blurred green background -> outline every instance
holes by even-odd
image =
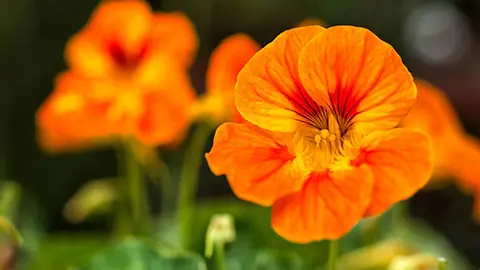
[[[480,135],[480,0],[433,1],[415,0],[175,0],[159,1],[150,1],[154,10],[179,10],[185,12],[195,23],[200,39],[200,50],[195,64],[191,71],[194,85],[198,92],[204,91],[204,76],[210,53],[222,39],[230,34],[244,32],[249,34],[262,44],[267,43],[283,30],[294,26],[307,16],[324,20],[328,25],[347,24],[367,27],[396,48],[413,74],[428,80],[445,90],[456,108],[465,127],[472,135]],[[18,181],[24,190],[24,194],[36,208],[36,213],[48,232],[95,231],[106,231],[106,221],[91,221],[77,225],[68,224],[62,216],[62,209],[66,201],[88,180],[116,175],[116,162],[113,150],[101,149],[82,153],[51,156],[42,153],[35,141],[34,113],[52,89],[52,78],[65,68],[63,49],[67,39],[84,26],[98,0],[0,0],[0,46],[1,50],[0,73],[0,178]],[[439,190],[423,191],[412,198],[409,208],[412,214],[425,220],[442,233],[476,266],[480,266],[480,225],[474,223],[471,217],[473,199],[463,195],[453,187]],[[223,178],[214,177],[204,163],[198,197],[232,196],[227,183]],[[165,151],[164,155],[174,170],[179,164],[183,149],[177,151]],[[158,206],[158,199],[151,203]]]

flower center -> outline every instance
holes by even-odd
[[[345,138],[342,134],[338,122],[333,114],[330,113],[326,113],[321,116],[325,116],[325,119],[317,119],[317,123],[322,123],[322,126],[317,125],[313,126],[306,123],[300,122],[296,132],[294,133],[292,141],[293,153],[302,160],[303,164],[308,171],[321,171],[330,167],[335,162],[337,158],[342,156],[343,150],[343,142]]]
[[[337,136],[329,131],[328,129],[322,129],[319,134],[316,134],[314,138],[316,145],[317,148],[327,144],[335,142],[335,141],[337,138]]]
[[[129,70],[133,69],[138,66],[145,57],[148,51],[148,43],[146,42],[135,51],[130,53],[121,43],[114,39],[107,43],[107,49],[110,56],[118,67],[125,70]]]

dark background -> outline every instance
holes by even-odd
[[[197,61],[192,70],[192,78],[198,93],[203,91],[205,70],[210,53],[223,38],[230,34],[245,32],[251,35],[261,44],[267,43],[282,31],[293,26],[306,17],[319,17],[329,25],[347,24],[367,27],[396,48],[413,74],[428,80],[446,91],[466,128],[471,134],[480,136],[480,0],[437,1],[407,0],[170,0],[166,1],[150,1],[154,10],[182,10],[195,22],[201,40]],[[107,225],[101,222],[93,222],[80,225],[71,225],[64,221],[61,211],[66,200],[87,180],[116,175],[116,163],[113,151],[108,149],[90,151],[79,154],[67,154],[56,156],[48,156],[39,149],[35,141],[34,113],[52,89],[52,78],[65,68],[62,51],[67,40],[84,25],[98,0],[0,0],[0,94],[0,179],[13,179],[21,184],[26,195],[32,198],[42,211],[47,231],[54,232],[70,230],[104,230]],[[463,195],[452,186],[441,190],[423,191],[411,200],[410,210],[416,216],[424,219],[449,238],[456,248],[470,259],[474,265],[480,266],[480,227],[471,220],[472,198]],[[202,169],[199,197],[216,196],[230,196],[228,184],[220,178],[214,178],[205,165]],[[182,155],[181,151],[164,153],[170,164],[177,164]]]

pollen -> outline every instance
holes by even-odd
[[[315,142],[317,147],[321,147],[320,146],[321,143],[334,142],[337,138],[337,136],[329,131],[328,129],[321,129],[318,135],[317,133],[314,137]]]

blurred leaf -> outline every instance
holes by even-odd
[[[206,270],[205,264],[199,255],[188,253],[176,253],[164,250],[158,250],[148,244],[132,238],[111,246],[102,252],[96,255],[86,264],[74,269],[83,270],[95,270],[93,269],[106,270],[110,269],[115,270],[148,269],[177,270],[175,269],[194,270]]]
[[[437,257],[431,254],[427,253],[421,253],[408,256],[401,256],[403,255],[398,256],[392,260],[388,267],[388,270],[397,270],[420,269],[431,269],[440,270],[440,265]]]
[[[66,204],[63,213],[67,220],[73,223],[78,223],[83,221],[93,215],[107,213],[112,209],[112,206],[118,197],[118,192],[114,183],[119,179],[112,179],[108,178],[106,179],[101,179],[89,181],[82,186]]]
[[[448,262],[449,269],[460,270],[468,270],[473,268],[455,249],[447,240],[445,237],[439,234],[426,224],[422,222],[410,219],[404,214],[399,218],[397,222],[398,223],[393,234],[397,237],[401,238],[404,241],[410,246],[422,252],[434,254],[435,256],[445,258]]]
[[[303,269],[303,262],[300,256],[295,251],[282,251],[263,248],[259,245],[255,245],[251,235],[244,231],[237,236],[236,240],[232,245],[227,245],[226,252],[226,268],[229,270],[298,270]],[[210,265],[214,266],[214,260],[210,260]],[[214,267],[209,267],[212,269],[217,269]]]
[[[297,254],[291,253],[284,253],[269,251],[260,251],[257,255],[253,269],[260,270],[293,270],[302,269],[303,265],[301,258]]]
[[[363,247],[352,251],[339,257],[337,262],[339,270],[340,269],[359,270],[372,269],[383,269],[387,267],[393,259],[400,255],[405,255],[410,254],[414,251],[409,247],[400,239],[390,239],[376,244]]]
[[[21,190],[20,186],[16,183],[12,181],[5,181],[0,183],[0,215],[5,216],[9,218],[14,218],[15,214],[16,214],[21,197]]]
[[[16,228],[11,221],[4,217],[0,216],[0,232],[0,236],[2,236],[2,234],[7,234],[5,235],[9,238],[9,242],[13,242],[14,244],[18,245],[22,244],[23,240],[20,234]]]
[[[25,258],[25,260],[30,260],[25,269],[32,270],[64,270],[71,266],[82,262],[89,258],[106,245],[107,241],[106,237],[102,235],[90,234],[66,234],[62,235],[52,235],[43,239],[32,258]]]

